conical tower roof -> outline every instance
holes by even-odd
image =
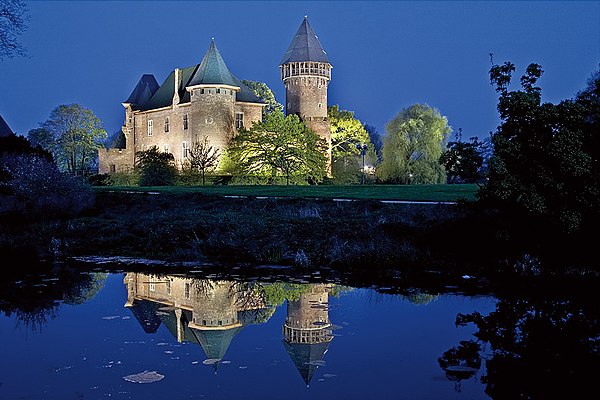
[[[330,341],[310,344],[304,343],[289,343],[284,340],[284,344],[287,351],[306,384],[308,385],[312,378],[318,367],[323,361],[324,356],[329,346]]]
[[[319,40],[309,23],[306,15],[298,30],[291,42],[287,50],[282,57],[280,64],[281,65],[291,62],[304,62],[308,61],[317,62],[330,63],[326,53],[321,45]]]
[[[237,80],[228,69],[222,57],[213,40],[212,40],[208,50],[196,71],[194,73],[187,86],[192,86],[202,84],[220,84],[234,86],[239,86],[236,81]]]
[[[220,330],[204,330],[192,329],[193,332],[198,342],[202,347],[208,359],[223,359],[226,352],[232,341],[234,336],[243,328],[240,327]]]

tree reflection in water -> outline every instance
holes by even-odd
[[[479,329],[474,335],[478,340],[461,342],[458,346],[446,352],[437,360],[448,376],[459,380],[471,377],[479,367],[481,350],[487,346],[492,352],[485,363],[486,371],[481,380],[486,386],[486,393],[494,399],[512,399],[525,398],[532,399],[573,398],[596,391],[595,384],[600,365],[600,330],[598,322],[599,311],[598,302],[587,299],[568,300],[540,298],[502,299],[497,303],[495,311],[486,316],[476,312],[469,314],[457,314],[456,326],[463,326],[472,323]],[[452,366],[463,366],[468,368],[457,368],[453,370]]]
[[[59,268],[54,270],[43,270],[38,273],[21,277],[16,282],[11,279],[7,279],[0,283],[0,311],[7,316],[15,315],[17,326],[27,332],[40,333],[49,321],[57,317],[60,304],[82,304],[92,299],[102,288],[108,274],[95,272],[84,273],[66,268]]]

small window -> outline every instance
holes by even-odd
[[[156,288],[155,286],[155,282],[151,279],[149,285],[149,290],[153,292],[154,292]]]
[[[148,136],[152,136],[153,132],[153,120],[148,120],[147,127],[148,125]]]
[[[183,115],[183,129],[186,130],[188,129],[188,115],[187,113]]]
[[[204,326],[208,325],[207,324],[206,320],[202,320],[202,325]]]
[[[110,166],[110,173],[115,173],[116,171],[116,165],[112,164]]]
[[[322,103],[318,103],[318,107],[321,108],[322,107]]]
[[[244,114],[239,112],[236,113],[235,122],[235,127],[238,129],[242,129],[244,126],[243,120]]]
[[[217,94],[220,94],[221,93],[221,89],[219,88],[217,88],[216,91]]]
[[[166,293],[169,295],[171,295],[171,283],[170,279],[167,279],[166,284]]]
[[[182,141],[182,158],[187,159],[189,155],[189,149],[188,144],[185,140],[183,143]]]
[[[170,129],[169,117],[166,117],[165,120],[164,125],[164,129],[165,133],[168,133]]]
[[[189,300],[190,298],[190,283],[185,283],[185,294],[184,292],[185,298]]]
[[[169,153],[169,147],[166,143],[164,146],[164,153]]]
[[[200,94],[205,94],[205,89],[200,89]]]

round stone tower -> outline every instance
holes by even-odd
[[[280,62],[281,79],[283,80],[286,91],[286,115],[295,114],[313,131],[327,142],[327,149],[328,174],[330,174],[331,166],[331,137],[330,126],[327,116],[327,90],[331,75],[332,66],[306,16]]]

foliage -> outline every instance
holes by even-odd
[[[35,145],[40,145],[53,154],[54,159],[61,170],[75,175],[84,173],[92,169],[96,162],[98,149],[102,146],[107,134],[100,121],[91,110],[85,108],[78,104],[70,104],[57,106],[50,114],[49,119],[40,124],[40,128],[31,130],[28,134]]]
[[[530,63],[521,79],[521,90],[508,91],[514,65],[508,62],[501,66],[493,65],[490,71],[490,78],[500,95],[498,105],[501,124],[492,136],[494,151],[489,166],[489,181],[480,194],[482,199],[493,202],[504,210],[519,210],[534,218],[542,218],[567,233],[572,233],[584,227],[585,222],[589,221],[588,229],[598,220],[600,205],[600,146],[598,134],[600,130],[600,78],[597,71],[591,78],[586,89],[572,99],[562,101],[558,104],[541,103],[541,90],[536,84],[543,71],[539,65]]]
[[[192,171],[200,171],[202,176],[202,185],[205,185],[205,174],[207,171],[211,171],[215,169],[219,160],[220,152],[218,148],[214,148],[209,142],[208,136],[204,136],[203,140],[194,142],[189,150],[189,155],[190,167]]]
[[[161,152],[155,145],[147,150],[136,152],[136,168],[139,172],[139,186],[169,186],[175,183],[177,172],[174,163],[174,158],[173,154],[165,152]]]
[[[440,366],[445,367],[444,359],[467,361],[465,365],[477,368],[483,352],[486,348],[486,373],[481,379],[486,385],[486,392],[491,398],[506,399],[528,398],[533,399],[556,398],[575,398],[586,397],[590,390],[594,390],[595,368],[598,364],[598,308],[593,301],[584,296],[572,295],[570,300],[544,295],[532,295],[527,298],[511,299],[500,299],[494,311],[485,316],[477,312],[457,315],[456,326],[475,325],[477,342],[461,342],[461,346],[448,350],[440,359]]]
[[[377,165],[382,161],[382,150],[383,144],[381,136],[376,127],[366,124],[364,127],[368,134],[370,140],[373,145],[377,159]]]
[[[443,166],[439,163],[439,159],[446,146],[446,142],[452,130],[448,124],[447,118],[441,115],[438,110],[423,104],[415,104],[400,111],[386,126],[386,134],[382,150],[383,159],[378,169],[378,176],[384,181],[393,183],[412,184],[433,184],[446,182],[446,175]]]
[[[460,128],[456,141],[449,142],[447,149],[440,157],[440,163],[446,168],[448,183],[476,183],[481,181],[483,177],[483,172],[482,170],[488,142],[481,141],[476,137],[471,137],[468,142],[462,142],[462,131]]]
[[[93,204],[94,198],[90,186],[79,178],[66,175],[60,172],[54,163],[45,158],[34,155],[5,153],[0,158],[0,166],[1,174],[10,178],[0,184],[2,191],[9,193],[9,198],[3,200],[3,208],[7,211],[26,213],[32,215],[75,215],[88,208]]]
[[[12,58],[16,56],[25,56],[25,50],[22,45],[18,40],[18,36],[22,34],[27,28],[27,24],[30,18],[27,6],[22,0],[2,0],[0,3],[0,60],[7,58]]]
[[[280,306],[285,300],[294,301],[299,300],[301,295],[310,292],[312,285],[308,284],[300,284],[278,282],[261,285],[260,289],[263,294],[267,304],[271,306]]]
[[[241,130],[238,135],[233,138],[232,143],[228,150],[228,157],[237,172],[275,178],[280,175],[285,176],[287,185],[290,181],[315,183],[321,181],[325,175],[326,161],[324,154],[326,146],[323,140],[304,125],[296,115],[285,116],[279,110],[265,115],[264,121],[257,122],[248,130]]]
[[[358,145],[367,144],[367,151],[365,157],[366,164],[373,165],[377,158],[374,147],[370,140],[370,137],[360,120],[354,118],[354,112],[345,110],[340,110],[338,105],[328,106],[328,118],[330,123],[332,146],[332,172],[335,183],[358,183],[360,179],[362,162]]]
[[[275,96],[271,89],[265,83],[256,81],[242,80],[242,83],[252,90],[253,93],[263,102],[268,105],[264,108],[264,113],[268,114],[274,112],[283,112],[283,105],[276,101]]]

